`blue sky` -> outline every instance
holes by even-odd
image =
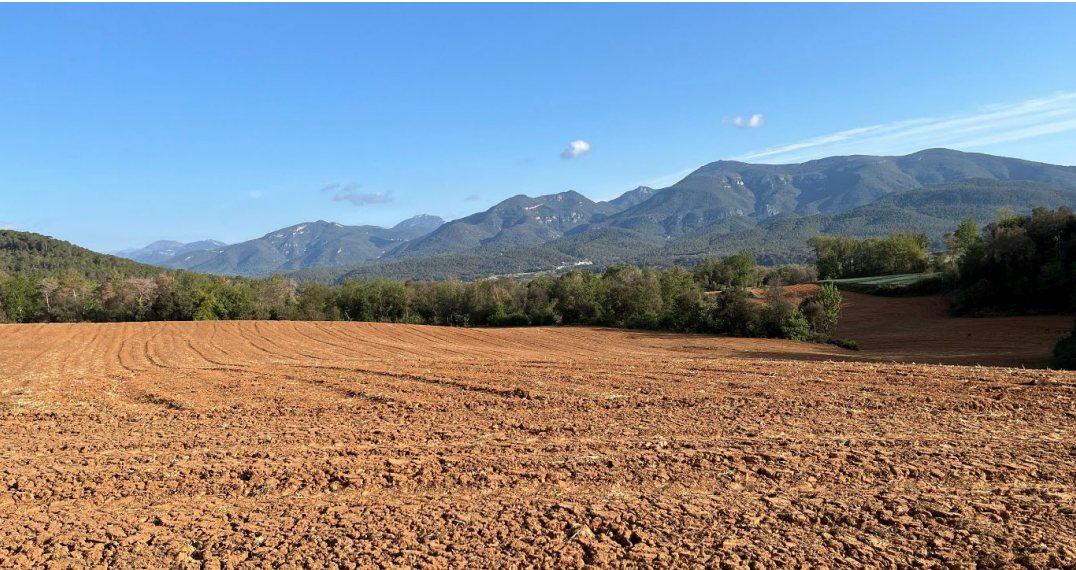
[[[431,213],[450,219],[487,208],[508,196],[577,190],[595,199],[607,199],[641,184],[667,185],[692,168],[722,158],[788,163],[835,154],[902,153],[939,146],[1076,165],[1076,5],[336,5],[153,5],[2,5],[0,18],[0,226],[45,233],[102,251],[143,245],[156,239],[243,241],[287,225],[313,220],[390,225],[417,213]]]

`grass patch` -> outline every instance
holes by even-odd
[[[943,273],[914,273],[906,274],[840,279],[832,280],[839,290],[873,295],[898,297],[907,296],[921,296],[939,294],[948,291],[952,288],[952,284]]]

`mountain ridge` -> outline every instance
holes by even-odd
[[[208,239],[185,243],[173,240],[158,240],[142,248],[129,249],[111,252],[109,254],[147,264],[159,264],[177,256],[196,251],[212,250],[229,245],[217,240]]]
[[[217,274],[255,276],[307,268],[354,264],[377,258],[406,241],[420,237],[443,222],[438,216],[419,215],[403,221],[391,228],[370,225],[352,226],[321,220],[297,224],[269,232],[258,238],[216,249],[190,252],[175,256],[158,264],[163,267]]]
[[[887,199],[938,185],[975,181],[959,187],[941,187],[946,199],[958,199],[961,193],[986,192],[995,205],[1020,194],[1018,188],[999,189],[994,183],[1019,187],[1022,182],[1045,185],[1031,193],[1048,203],[1056,203],[1076,187],[1076,166],[1060,166],[1020,159],[942,149],[929,149],[902,156],[839,155],[795,164],[755,164],[721,159],[698,168],[671,186],[659,189],[641,186],[610,200],[597,202],[573,190],[531,197],[519,193],[485,210],[447,222],[432,216],[417,216],[388,229],[371,226],[343,226],[322,221],[291,226],[240,244],[179,256],[159,265],[215,273],[252,275],[337,268],[368,272],[372,264],[411,267],[424,278],[448,276],[455,268],[441,258],[461,259],[471,275],[478,276],[484,266],[490,274],[583,262],[666,262],[683,258],[685,244],[694,243],[713,254],[727,251],[729,243],[741,238],[768,250],[759,254],[772,262],[803,259],[805,245],[764,239],[759,232],[796,227],[796,232],[823,231],[823,221],[876,203],[881,226],[907,227],[893,220],[919,216],[912,206]],[[956,209],[950,209],[940,218],[927,220],[936,239],[937,227],[958,221],[948,218]],[[291,235],[313,225],[318,227],[318,237]],[[855,222],[856,231],[867,232],[863,222]],[[587,259],[583,252],[590,251],[596,259]],[[347,271],[325,271],[337,275]]]

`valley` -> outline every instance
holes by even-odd
[[[1076,5],[1061,3],[413,3],[13,3],[0,4],[0,537],[0,570],[784,570],[1076,570]]]

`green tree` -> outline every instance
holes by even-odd
[[[294,302],[295,297],[296,285],[293,281],[278,274],[266,281],[255,281],[257,291],[255,305],[255,318],[260,319],[278,320],[286,318]]]
[[[833,283],[825,283],[820,286],[819,292],[815,295],[815,299],[822,309],[822,319],[818,328],[818,332],[827,335],[831,334],[839,322],[841,315],[843,301],[840,292]]]
[[[746,250],[741,252],[721,260],[714,258],[710,258],[697,265],[694,272],[695,278],[699,285],[710,292],[730,287],[747,288],[758,284],[757,262],[755,256]]]
[[[672,269],[662,273],[660,278],[662,303],[662,310],[659,326],[663,329],[679,331],[689,331],[698,330],[701,326],[701,316],[700,305],[702,301],[701,292],[693,274],[683,267],[677,266]]]
[[[969,218],[959,224],[954,232],[946,235],[946,242],[949,255],[955,259],[959,259],[973,249],[977,249],[982,247],[982,239],[980,235],[978,226],[973,218]]]
[[[753,278],[754,278],[757,262],[755,257],[750,251],[741,251],[740,253],[730,256],[723,260],[722,264],[727,274],[728,284],[734,287],[746,288],[757,285]]]
[[[42,310],[39,300],[37,286],[34,279],[28,274],[19,273],[14,275],[6,275],[0,274],[0,305],[7,321],[17,323],[27,323],[36,321],[40,319]]]
[[[656,270],[651,268],[643,269],[636,266],[621,266],[607,269],[602,278],[607,294],[606,323],[617,327],[640,328],[656,328],[662,311],[662,299],[660,278]]]
[[[296,297],[294,317],[300,320],[322,321],[327,320],[338,320],[339,314],[335,301],[335,293],[334,289],[325,285],[311,282],[303,284],[299,289]]]
[[[810,327],[806,318],[799,310],[792,310],[786,318],[782,330],[782,336],[788,340],[804,341],[808,340],[810,336]]]
[[[192,319],[196,321],[200,321],[219,320],[223,309],[214,295],[211,292],[203,291],[198,292],[198,298]]]
[[[585,274],[577,270],[571,270],[558,278],[552,289],[553,304],[554,310],[562,324],[596,324],[602,321],[602,297],[604,297],[604,283],[592,273]]]
[[[764,296],[764,306],[761,312],[761,331],[764,336],[775,338],[786,338],[785,328],[793,314],[798,312],[797,308],[784,297],[784,288],[779,285],[772,285],[767,287]]]

